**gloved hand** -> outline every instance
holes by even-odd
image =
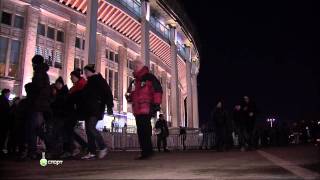
[[[109,115],[113,115],[113,109],[112,108],[108,108],[107,111],[108,116]]]

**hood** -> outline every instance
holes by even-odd
[[[47,72],[49,70],[49,66],[45,63],[41,63],[43,64],[34,65],[33,68],[35,72]]]
[[[147,66],[144,66],[140,71],[136,72],[133,73],[134,77],[137,79],[141,79],[145,74],[149,73],[149,70]]]

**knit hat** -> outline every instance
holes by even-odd
[[[40,55],[35,55],[32,59],[32,63],[36,65],[39,65],[44,63],[44,58]]]
[[[75,70],[70,73],[70,75],[72,75],[78,78],[79,80],[81,77],[81,69],[77,68]]]
[[[61,76],[59,77],[58,78],[55,82],[56,83],[62,83],[60,84],[64,85],[64,81],[62,77]]]
[[[95,73],[95,65],[93,64],[89,64],[85,66],[84,69],[84,70],[91,71],[89,72]]]

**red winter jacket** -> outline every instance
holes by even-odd
[[[81,77],[79,80],[80,81],[78,81],[73,85],[69,91],[70,94],[72,94],[79,91],[83,89],[86,84],[86,80],[85,79]]]
[[[162,88],[160,83],[156,77],[153,74],[149,73],[149,70],[146,66],[138,72],[134,73],[135,80],[134,81],[130,83],[127,93],[129,94],[127,97],[128,102],[132,102],[133,113],[135,116],[140,115],[152,115],[152,107],[155,105],[160,105],[162,100]]]

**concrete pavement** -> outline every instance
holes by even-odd
[[[317,151],[314,147],[306,146],[307,147],[275,148],[265,149],[258,151],[241,152],[237,151],[224,152],[204,151],[193,151],[162,153],[158,153],[150,160],[141,161],[133,160],[138,153],[136,152],[111,152],[105,159],[101,160],[81,161],[83,160],[64,160],[63,164],[58,166],[52,165],[41,167],[38,161],[19,162],[11,161],[0,161],[0,175],[1,179],[203,179],[222,180],[226,179],[245,180],[263,180],[284,179],[288,180],[305,179],[320,179],[319,173],[311,169],[306,168],[306,166],[320,162],[317,156]],[[303,169],[311,173],[307,176],[302,176],[298,173],[290,171],[286,167],[296,169],[296,167]],[[277,158],[284,161],[279,163],[261,154],[261,152]]]

